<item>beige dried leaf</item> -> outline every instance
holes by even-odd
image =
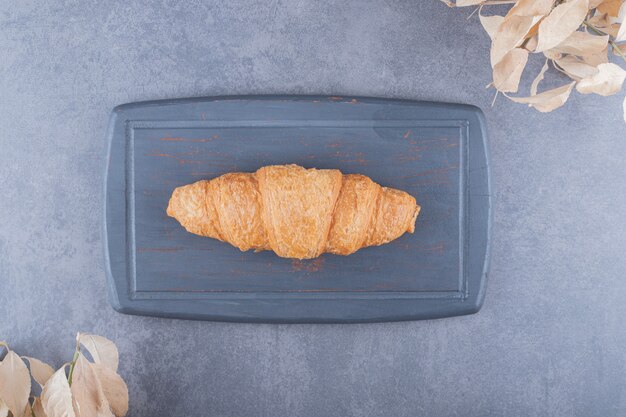
[[[42,402],[40,397],[35,397],[32,408],[33,414],[37,417],[47,417],[47,416],[43,408]]]
[[[539,20],[528,32],[525,37],[526,38],[538,37],[538,31],[540,24],[542,20]]]
[[[509,11],[506,16],[507,17],[515,15],[520,16],[545,16],[549,14],[553,7],[554,0],[519,0]]]
[[[119,360],[119,355],[117,347],[113,342],[106,338],[101,336],[90,334],[84,334],[80,333],[76,336],[79,341],[89,352],[93,358],[95,363],[99,363],[109,367],[115,371],[117,371]]]
[[[9,412],[9,409],[2,399],[0,399],[0,417],[7,417]]]
[[[455,4],[458,7],[463,7],[470,6],[479,5],[485,0],[457,0]]]
[[[561,59],[563,56],[562,54],[556,51],[553,50],[543,51],[544,56],[548,59],[555,60]]]
[[[25,417],[32,417],[32,410],[31,406],[29,402],[27,402],[25,409],[22,416]]]
[[[492,68],[503,59],[506,54],[513,49],[521,44],[529,31],[542,16],[512,16],[504,20],[494,35],[491,48],[491,62]]]
[[[18,355],[9,349],[4,359],[0,363],[0,397],[4,402],[14,416],[22,416],[30,395],[31,387],[31,379],[27,366]]]
[[[576,82],[572,82],[572,83],[553,89],[545,91],[534,96],[526,97],[507,97],[513,101],[518,103],[527,104],[541,112],[550,112],[562,106],[567,100]]]
[[[103,391],[111,409],[117,417],[124,417],[128,411],[129,401],[129,397],[127,385],[117,373],[108,367],[98,364],[93,364],[92,366],[102,386]]]
[[[501,92],[516,92],[518,91],[520,79],[523,71],[527,63],[529,54],[527,50],[518,48],[515,48],[507,53],[503,59],[493,68],[493,84],[496,89]]]
[[[606,28],[602,30],[607,33],[614,38],[615,38],[620,34],[619,32],[621,28],[621,24],[617,23],[615,23]],[[624,42],[623,40],[621,41],[617,41],[620,42]]]
[[[569,55],[555,61],[557,66],[571,78],[577,81],[579,81],[584,78],[588,78],[593,76],[599,72],[597,68],[587,64],[583,62],[574,56]]]
[[[622,0],[604,0],[597,6],[598,12],[605,13],[611,16],[616,17],[618,16],[622,2]]]
[[[31,374],[37,383],[42,387],[44,386],[47,381],[54,373],[54,369],[49,365],[35,358],[24,356],[21,358],[28,360],[30,366],[30,370]]]
[[[558,45],[550,50],[566,54],[570,54],[580,56],[592,55],[602,53],[608,44],[609,38],[608,36],[599,36],[579,31],[574,32],[566,39]]]
[[[589,8],[591,9],[595,8],[605,0],[590,0],[589,3]]]
[[[529,38],[524,48],[531,52],[534,52],[537,46],[538,42],[538,37],[536,36],[532,36],[534,37]]]
[[[65,372],[65,365],[61,369],[57,370],[44,386],[41,395],[41,405],[47,417],[76,417],[72,403],[72,393]]]
[[[599,29],[603,29],[608,27],[612,24],[611,20],[613,20],[605,13],[596,13],[595,15],[587,19],[587,22],[592,26]]]
[[[109,404],[104,393],[100,382],[91,364],[81,352],[79,354],[74,367],[71,389],[73,400],[74,409],[77,417],[113,417]]]
[[[580,58],[586,63],[592,66],[596,67],[601,64],[609,62],[608,57],[608,44],[603,50],[598,53],[589,55],[582,55]]]
[[[615,94],[620,91],[626,77],[626,71],[619,66],[613,63],[606,63],[598,66],[598,72],[591,77],[583,79],[576,86],[577,91],[582,94],[589,94],[593,93],[604,96],[609,96]]]
[[[493,39],[499,27],[504,20],[503,16],[496,15],[490,16],[484,16],[479,13],[479,18],[482,25],[485,30],[491,39]]]
[[[530,91],[531,96],[533,96],[537,95],[537,92],[539,84],[544,78],[545,74],[549,67],[548,62],[549,64],[549,60],[546,59],[546,60],[542,68],[537,76],[533,81],[531,85]]]
[[[626,0],[622,0],[622,3],[619,9],[617,19],[614,21],[621,23],[626,19]]]
[[[544,51],[552,48],[558,45],[566,39],[575,31],[579,28],[586,16],[588,11],[589,0],[570,0],[555,7],[550,14],[541,21],[539,28],[539,35],[537,51]]]
[[[626,2],[624,2],[621,7],[618,15],[618,19],[621,23],[621,24],[617,33],[615,36],[615,41],[618,42],[622,42],[626,41]]]

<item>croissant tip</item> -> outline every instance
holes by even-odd
[[[170,217],[175,217],[174,214],[174,210],[173,206],[176,193],[176,190],[174,190],[174,191],[168,202],[168,205],[166,210],[166,214]]]
[[[178,211],[176,206],[179,206],[180,202],[180,193],[183,187],[176,187],[173,191],[170,198],[168,202],[168,205],[166,210],[166,214],[170,217],[172,217],[178,219],[176,215]]]
[[[421,206],[417,204],[416,205],[415,210],[409,226],[408,232],[412,234],[413,232],[414,234],[416,220],[419,215],[421,210]]]

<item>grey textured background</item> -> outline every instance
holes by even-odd
[[[69,360],[76,330],[100,333],[116,341],[122,354],[120,371],[130,386],[132,416],[290,416],[436,416],[618,416],[626,414],[626,335],[624,294],[626,290],[626,126],[621,120],[621,97],[573,96],[567,106],[548,116],[500,99],[490,108],[488,42],[475,17],[466,21],[469,10],[450,10],[436,0],[406,1],[68,1],[0,1],[0,336],[20,353],[39,357],[57,365]],[[366,325],[260,325],[195,322],[126,316],[115,313],[107,304],[100,232],[105,140],[108,113],[114,105],[130,101],[190,96],[260,93],[342,94],[465,102],[484,108],[490,130],[495,203],[492,267],[485,305],[478,315],[433,321]]]

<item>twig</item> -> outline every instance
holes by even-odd
[[[472,11],[472,13],[468,16],[466,20],[468,20],[478,11],[483,7],[481,6],[479,7],[474,9],[474,11]]]
[[[495,104],[496,100],[499,93],[499,90],[496,90],[496,92],[494,96],[493,100],[491,104],[492,108]]]

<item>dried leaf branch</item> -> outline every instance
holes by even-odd
[[[76,348],[71,362],[65,364],[55,372],[51,366],[35,358],[21,357],[14,353],[5,342],[0,342],[0,348],[7,348],[7,353],[0,363],[0,417],[124,417],[128,410],[128,389],[124,381],[117,373],[119,358],[118,350],[113,342],[101,336],[77,333]],[[31,394],[31,377],[43,388],[39,397]],[[94,360],[90,362],[82,351],[83,346]],[[30,369],[26,366],[25,360],[29,363]]]
[[[478,6],[480,22],[491,40],[490,58],[493,73],[490,85],[514,102],[526,104],[542,112],[550,112],[564,105],[575,86],[577,93],[607,96],[616,94],[622,89],[626,76],[626,69],[609,61],[609,50],[626,62],[626,44],[619,44],[626,41],[626,0],[516,0],[512,1],[456,0],[456,2],[441,0],[451,7]],[[543,54],[546,62],[532,83],[529,97],[516,97],[508,94],[518,92],[520,80],[532,54]],[[550,67],[550,61],[556,71],[569,78],[573,81],[560,87],[538,93],[538,87]],[[486,16],[482,13],[485,5],[513,5],[504,16],[496,15]],[[624,104],[624,119],[626,122],[626,98]]]

